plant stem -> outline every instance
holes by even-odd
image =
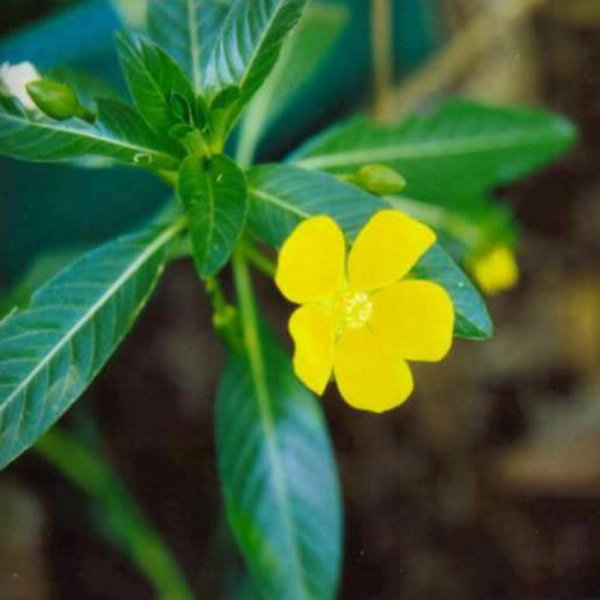
[[[392,8],[390,0],[371,0],[371,42],[374,79],[374,116],[377,121],[385,121],[390,118],[391,92],[393,77],[392,19]]]
[[[264,254],[251,243],[247,243],[242,246],[242,249],[244,255],[249,262],[267,277],[272,278],[275,276],[276,266],[273,260]]]
[[[260,118],[261,111],[257,103],[264,104],[263,96],[261,95],[251,103],[247,113],[243,119],[235,155],[236,162],[243,167],[248,167],[252,165],[258,143],[264,124],[264,120]],[[259,114],[258,118],[255,114]]]
[[[36,451],[59,470],[62,474],[88,494],[104,510],[113,531],[117,534],[123,550],[132,560],[152,584],[161,600],[194,600],[194,596],[190,590],[178,565],[158,534],[149,526],[136,503],[119,478],[112,470],[107,463],[70,435],[54,427],[35,446]]]
[[[220,282],[216,277],[210,277],[205,280],[205,290],[210,299],[213,311],[212,319],[213,325],[216,331],[226,343],[231,350],[240,350],[240,333],[237,318],[237,309],[227,301]]]
[[[259,335],[259,322],[250,271],[242,249],[238,249],[234,254],[232,260],[232,266],[239,307],[239,312],[242,325],[242,331],[245,349],[252,362],[252,357],[262,357]],[[258,370],[262,370],[262,360],[260,360],[261,365]]]

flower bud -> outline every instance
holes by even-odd
[[[467,258],[467,263],[474,278],[482,290],[489,295],[494,295],[501,292],[509,290],[517,285],[519,277],[519,270],[513,250],[509,247],[500,243],[486,251]]]
[[[36,106],[30,97],[26,88],[30,82],[41,79],[41,77],[34,65],[28,62],[24,62],[13,65],[7,62],[0,65],[0,93],[5,93],[10,96],[15,98],[20,102],[24,109],[29,111],[36,110]]]
[[[358,185],[364,189],[376,195],[391,195],[400,193],[406,187],[406,182],[403,176],[393,169],[384,165],[374,164],[361,166],[354,177]]]
[[[38,108],[48,116],[56,120],[66,120],[78,115],[82,111],[77,96],[72,88],[64,84],[52,81],[41,79],[27,84],[26,88],[29,95]]]

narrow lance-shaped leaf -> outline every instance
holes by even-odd
[[[202,93],[204,84],[204,75],[210,54],[230,5],[231,0],[148,0],[148,30],[154,41],[171,56],[187,75],[197,93]]]
[[[97,156],[110,158],[133,165],[161,169],[175,169],[179,161],[179,149],[165,141],[152,131],[135,111],[117,100],[97,99],[98,114],[95,124],[89,125],[75,119],[60,123],[47,118],[29,118],[25,115],[8,110],[0,104],[0,155],[36,162],[47,162],[66,161],[70,159]]]
[[[248,203],[245,176],[231,159],[223,155],[216,155],[209,159],[191,156],[186,159],[181,166],[178,191],[188,217],[195,265],[201,277],[208,277],[218,272],[227,261],[245,225]]]
[[[301,87],[316,70],[338,38],[347,20],[347,12],[344,5],[309,4],[306,9],[296,29],[283,45],[280,58],[270,75],[253,99],[243,118],[239,144],[242,149],[242,163],[250,164],[253,152],[260,138],[265,132],[270,123],[280,115]]]
[[[175,96],[179,97],[187,106],[190,117],[195,107],[195,96],[190,84],[176,63],[158,46],[140,37],[133,39],[121,33],[117,38],[117,48],[121,65],[132,97],[138,111],[149,125],[160,133],[167,134],[172,126],[182,121],[174,111]]]
[[[154,287],[164,265],[168,246],[184,227],[184,222],[180,220],[168,226],[153,227],[108,243],[84,256],[47,283],[34,294],[28,307],[9,316],[0,323],[0,468],[4,466],[34,443],[72,404],[85,390],[129,330]]]
[[[234,0],[231,8],[224,21],[220,35],[216,42],[207,67],[207,86],[212,98],[233,88],[239,90],[239,94],[228,109],[226,126],[230,128],[244,106],[261,85],[273,67],[278,58],[281,46],[286,36],[298,21],[305,6],[307,0]]]
[[[567,149],[574,140],[575,130],[569,122],[562,118],[543,111],[518,108],[499,108],[463,101],[449,101],[432,113],[412,117],[394,126],[377,126],[366,117],[358,117],[335,127],[305,144],[289,159],[300,166],[334,172],[354,172],[361,164],[380,163],[396,168],[407,180],[406,195],[427,200],[481,192],[491,187],[510,182],[539,168]]]
[[[290,359],[268,333],[259,326],[254,311],[244,327],[247,354],[230,356],[219,388],[217,400],[217,444],[219,472],[224,493],[227,513],[234,534],[244,556],[255,587],[263,600],[334,600],[341,557],[341,503],[332,450],[324,419],[318,401],[294,376]]]
[[[119,545],[124,553],[128,555],[143,575],[152,583],[159,598],[166,600],[193,600],[193,596],[177,563],[161,538],[152,528],[117,473],[98,451],[96,452],[76,437],[62,430],[57,426],[45,434],[37,443],[35,450],[72,482],[88,494],[106,522],[102,532]]]
[[[390,204],[351,185],[340,181],[324,173],[308,171],[294,166],[278,165],[266,165],[250,169],[248,173],[248,192],[250,201],[248,221],[251,229],[257,237],[276,248],[280,246],[297,224],[306,218],[321,214],[327,214],[334,218],[351,241],[373,213],[384,208],[389,208]],[[466,275],[447,254],[438,243],[415,266],[413,276],[437,281],[444,286],[452,298],[456,314],[455,335],[472,339],[485,339],[491,336],[493,328],[484,302]]]

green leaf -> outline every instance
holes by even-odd
[[[271,73],[252,101],[244,117],[241,129],[238,156],[242,164],[251,164],[255,146],[268,127],[280,114],[316,70],[337,39],[347,21],[347,11],[344,5],[328,4],[309,4],[296,29],[284,44],[279,59]]]
[[[195,105],[195,94],[184,74],[170,56],[154,44],[140,37],[134,39],[121,33],[117,38],[117,49],[122,69],[135,105],[138,111],[149,125],[160,133],[167,134],[170,128],[181,121],[176,111],[175,98],[181,99],[187,104],[190,115]]]
[[[188,217],[195,265],[201,277],[208,277],[217,273],[227,261],[245,225],[248,203],[245,176],[231,159],[223,155],[215,155],[209,160],[194,156],[188,157],[181,165],[178,191]]]
[[[388,207],[386,202],[355,187],[323,173],[309,171],[293,166],[272,164],[251,168],[247,174],[250,203],[248,217],[248,225],[255,235],[274,248],[279,248],[294,228],[305,218],[321,214],[329,214],[352,240],[375,211]]]
[[[496,245],[506,245],[514,248],[518,238],[518,228],[510,207],[505,203],[501,203],[485,194],[482,194],[463,203],[424,202],[404,195],[386,196],[385,200],[395,208],[429,225],[453,247],[453,256],[461,261],[470,254],[484,251]]]
[[[185,72],[197,93],[202,93],[204,85],[204,75],[209,58],[231,1],[227,0],[148,0],[148,30],[155,42],[165,50]]]
[[[112,158],[132,165],[156,169],[175,169],[179,161],[179,150],[163,140],[152,131],[135,111],[116,100],[101,99],[97,100],[98,114],[95,124],[90,125],[75,119],[65,122],[57,122],[47,118],[30,119],[25,115],[20,115],[0,105],[0,155],[8,156],[23,160],[39,162],[50,162],[65,161],[75,158],[98,157]]]
[[[89,107],[93,107],[94,98],[100,97],[119,100],[119,93],[111,83],[81,70],[61,66],[42,71],[44,78],[67,84],[73,88],[81,102]]]
[[[218,465],[230,525],[244,556],[254,585],[264,600],[334,600],[341,557],[341,504],[333,454],[321,408],[315,397],[296,380],[289,358],[274,340],[253,322],[248,340],[248,355],[234,355],[229,358],[217,395],[217,437]]]
[[[107,244],[85,255],[38,290],[26,309],[13,313],[0,323],[0,468],[6,465],[35,442],[71,405],[83,393],[129,330],[153,289],[165,263],[168,246],[185,226],[182,219],[168,226],[150,228]]]
[[[406,194],[412,198],[448,200],[448,196],[462,196],[480,193],[494,186],[511,182],[539,168],[566,150],[575,139],[575,129],[568,121],[555,115],[537,110],[517,108],[496,108],[464,101],[451,101],[429,114],[412,117],[394,126],[377,126],[366,117],[359,117],[337,126],[310,141],[293,154],[290,160],[305,168],[351,173],[365,163],[381,163],[397,169],[407,180]]]
[[[206,85],[213,99],[220,92],[228,88],[235,87],[239,88],[240,97],[229,109],[225,119],[225,131],[231,127],[244,106],[261,85],[273,67],[278,58],[281,46],[286,36],[298,21],[307,0],[234,0],[231,8],[224,21],[220,36],[217,40],[207,66]]]
[[[412,270],[410,276],[417,279],[425,279],[439,283],[449,294],[453,302],[455,313],[455,324],[454,331],[455,335],[468,339],[479,340],[489,339],[493,334],[493,325],[484,302],[481,296],[461,269],[437,242],[421,259]]]
[[[350,184],[342,182],[324,173],[307,171],[298,167],[282,165],[266,165],[250,169],[247,175],[250,202],[248,220],[250,228],[257,237],[275,248],[279,247],[295,227],[303,219],[322,214],[327,214],[334,218],[351,241],[374,212],[391,206],[389,202],[371,195]],[[455,335],[472,339],[485,339],[492,335],[492,325],[483,300],[468,278],[437,243],[412,270],[416,277],[437,281],[444,286],[452,298],[456,312]]]
[[[37,257],[14,287],[5,292],[3,289],[0,295],[0,320],[16,307],[22,307],[26,306],[34,292],[44,283],[77,258],[82,252],[82,248],[68,248],[42,254],[41,256]]]

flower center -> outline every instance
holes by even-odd
[[[339,297],[336,308],[336,311],[339,316],[339,327],[340,331],[346,327],[353,329],[360,329],[367,325],[371,319],[373,307],[369,295],[364,292],[345,292]]]

